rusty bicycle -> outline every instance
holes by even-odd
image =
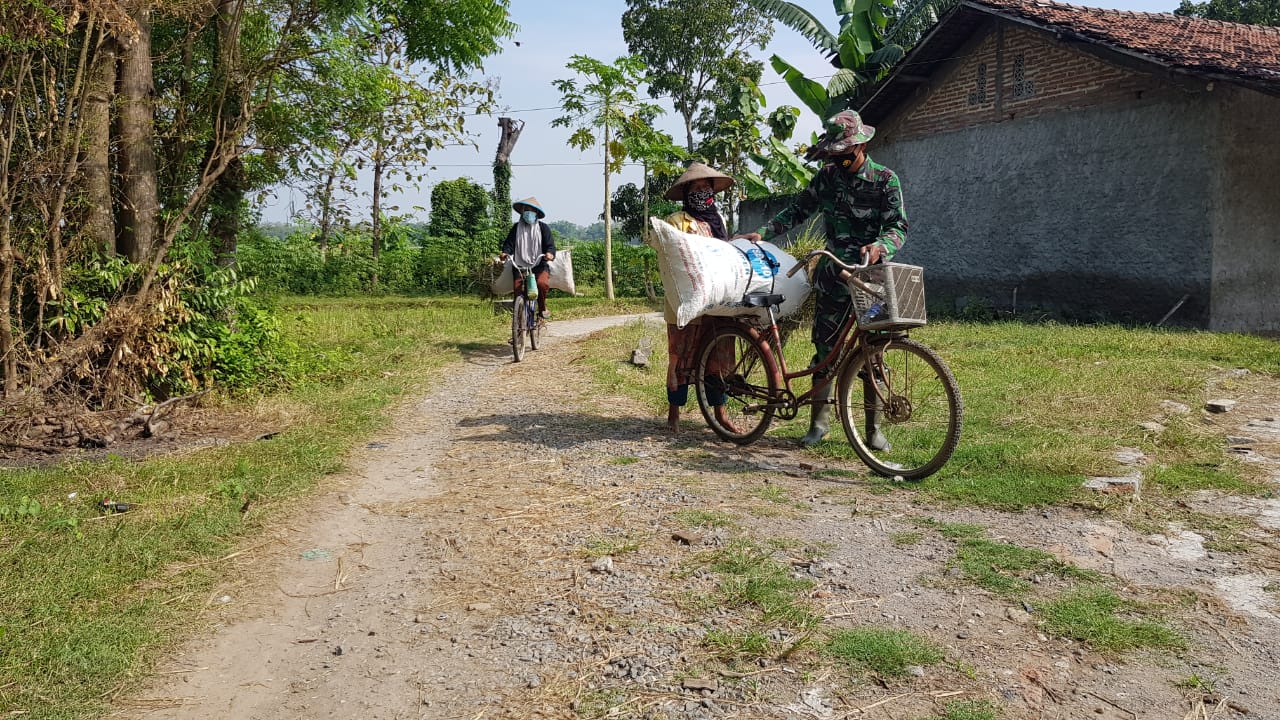
[[[921,480],[942,468],[955,450],[962,428],[963,401],[952,371],[932,349],[908,336],[908,330],[926,324],[922,268],[902,264],[848,265],[825,249],[811,252],[787,274],[791,275],[822,257],[834,264],[853,297],[852,308],[835,336],[831,353],[820,364],[797,371],[788,370],[775,308],[783,302],[782,294],[746,294],[743,305],[761,311],[747,316],[710,318],[712,325],[699,351],[695,379],[699,406],[709,426],[723,440],[748,445],[764,435],[774,418],[794,419],[801,408],[826,401],[836,404],[844,431],[857,456],[876,474],[907,480]],[[708,389],[721,390],[728,399],[726,421],[718,419],[708,399]],[[813,388],[799,395],[792,388],[793,380],[813,376]],[[835,382],[834,399],[827,401],[825,389]]]

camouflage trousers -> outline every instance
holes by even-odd
[[[813,279],[813,288],[815,295],[815,313],[811,336],[816,351],[810,367],[816,367],[829,356],[837,339],[841,327],[853,309],[853,301],[847,285],[839,278],[839,270],[827,262],[821,262]],[[830,366],[815,374],[814,381],[830,377],[837,368]]]

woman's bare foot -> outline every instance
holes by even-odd
[[[718,424],[727,431],[733,434],[741,434],[742,432],[728,417],[726,406],[721,405],[714,408],[714,414]]]
[[[680,430],[679,420],[680,418],[680,407],[677,405],[669,405],[667,419],[667,429],[673,434],[679,434]]]

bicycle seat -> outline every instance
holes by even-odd
[[[780,294],[748,293],[743,296],[743,304],[748,307],[757,308],[764,308],[777,306],[782,304],[785,300],[785,296]]]

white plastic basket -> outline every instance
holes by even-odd
[[[871,266],[853,275],[884,297],[875,297],[850,282],[849,287],[862,329],[869,330],[900,329],[922,326],[927,323],[927,318],[922,267],[895,263],[886,263]],[[865,323],[860,320],[875,303],[880,303],[879,311]]]

